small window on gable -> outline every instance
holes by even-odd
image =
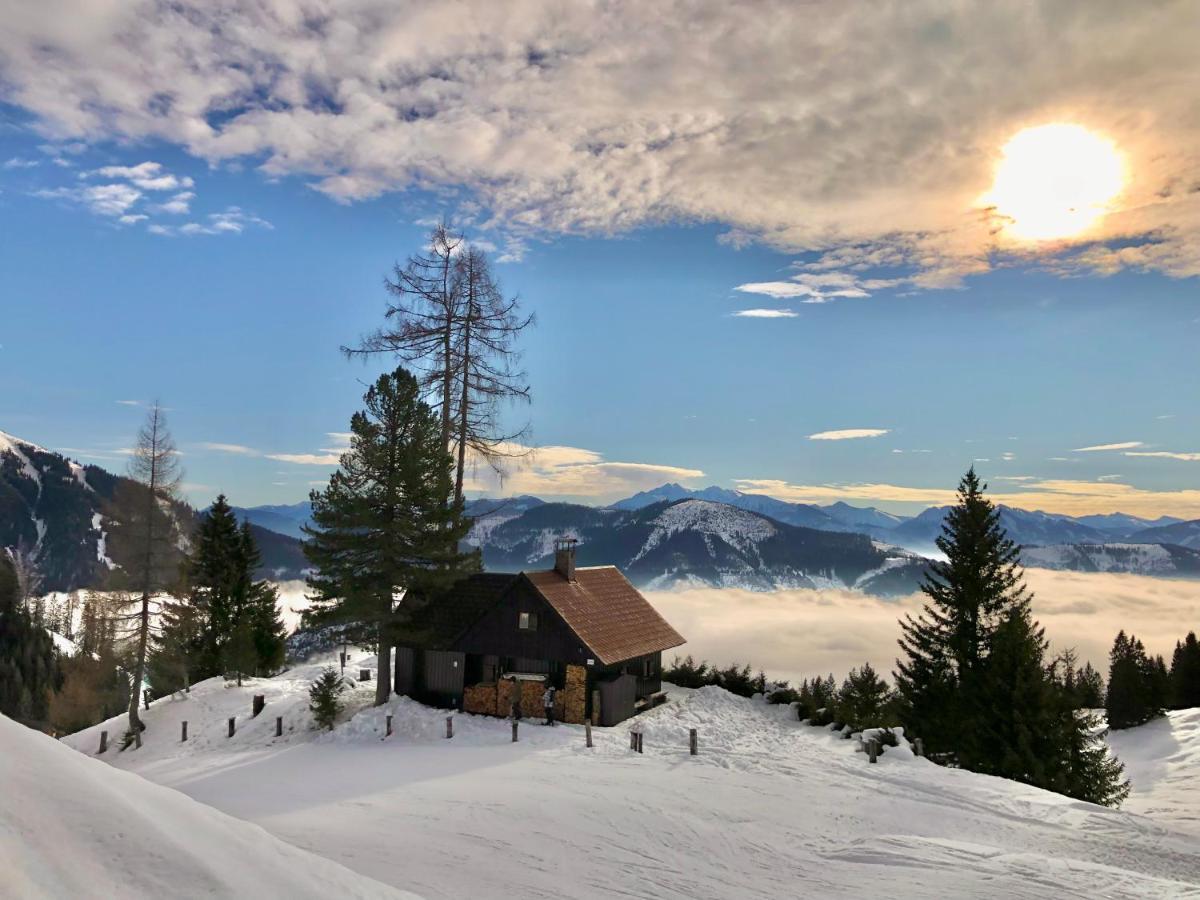
[[[523,631],[537,631],[537,613],[521,612],[519,615],[519,629]]]

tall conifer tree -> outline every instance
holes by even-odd
[[[351,444],[325,490],[311,493],[313,526],[306,528],[305,552],[318,572],[309,579],[313,607],[310,620],[347,624],[349,639],[378,648],[377,705],[386,701],[391,691],[391,637],[388,627],[394,622],[397,597],[414,586],[434,591],[478,567],[477,556],[460,553],[458,545],[469,525],[453,495],[453,461],[443,442],[439,417],[421,398],[417,379],[402,368],[381,376],[364,394],[364,408],[351,419]]]

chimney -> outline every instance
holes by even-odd
[[[577,539],[572,538],[555,539],[555,570],[569,582],[575,582],[575,558]]]

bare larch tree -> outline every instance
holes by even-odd
[[[517,298],[504,298],[485,253],[444,222],[433,229],[426,251],[412,255],[404,266],[397,264],[384,285],[395,300],[389,303],[384,327],[367,336],[357,348],[342,348],[349,356],[393,353],[416,370],[422,388],[441,417],[443,447],[456,458],[454,502],[462,502],[466,470],[476,457],[501,472],[503,459],[519,454],[512,444],[526,433],[524,427],[505,432],[500,418],[501,401],[529,401],[529,392],[516,343],[521,332],[533,322],[533,316],[521,316]]]
[[[130,730],[138,747],[143,727],[138,712],[141,689],[145,676],[151,626],[151,602],[154,595],[166,589],[177,577],[180,555],[177,513],[181,469],[178,451],[168,428],[163,408],[156,402],[149,410],[132,449],[128,470],[129,480],[121,482],[114,498],[112,535],[122,564],[122,575],[134,600],[133,611],[127,616],[134,626],[130,698],[128,710]]]

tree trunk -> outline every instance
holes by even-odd
[[[391,645],[386,633],[386,626],[380,625],[377,652],[377,673],[375,706],[383,705],[390,699],[392,683],[391,672]]]
[[[139,700],[145,675],[146,661],[149,627],[149,604],[150,596],[148,592],[143,592],[141,600],[141,607],[138,643],[137,662],[133,679],[130,690],[129,713],[129,722],[130,730],[136,735],[143,729],[139,714]]]
[[[461,503],[463,496],[465,461],[469,414],[469,379],[471,359],[470,345],[474,307],[474,285],[468,284],[467,312],[463,337],[463,351],[461,377],[462,383],[459,411],[459,427],[454,500],[456,504]]]

